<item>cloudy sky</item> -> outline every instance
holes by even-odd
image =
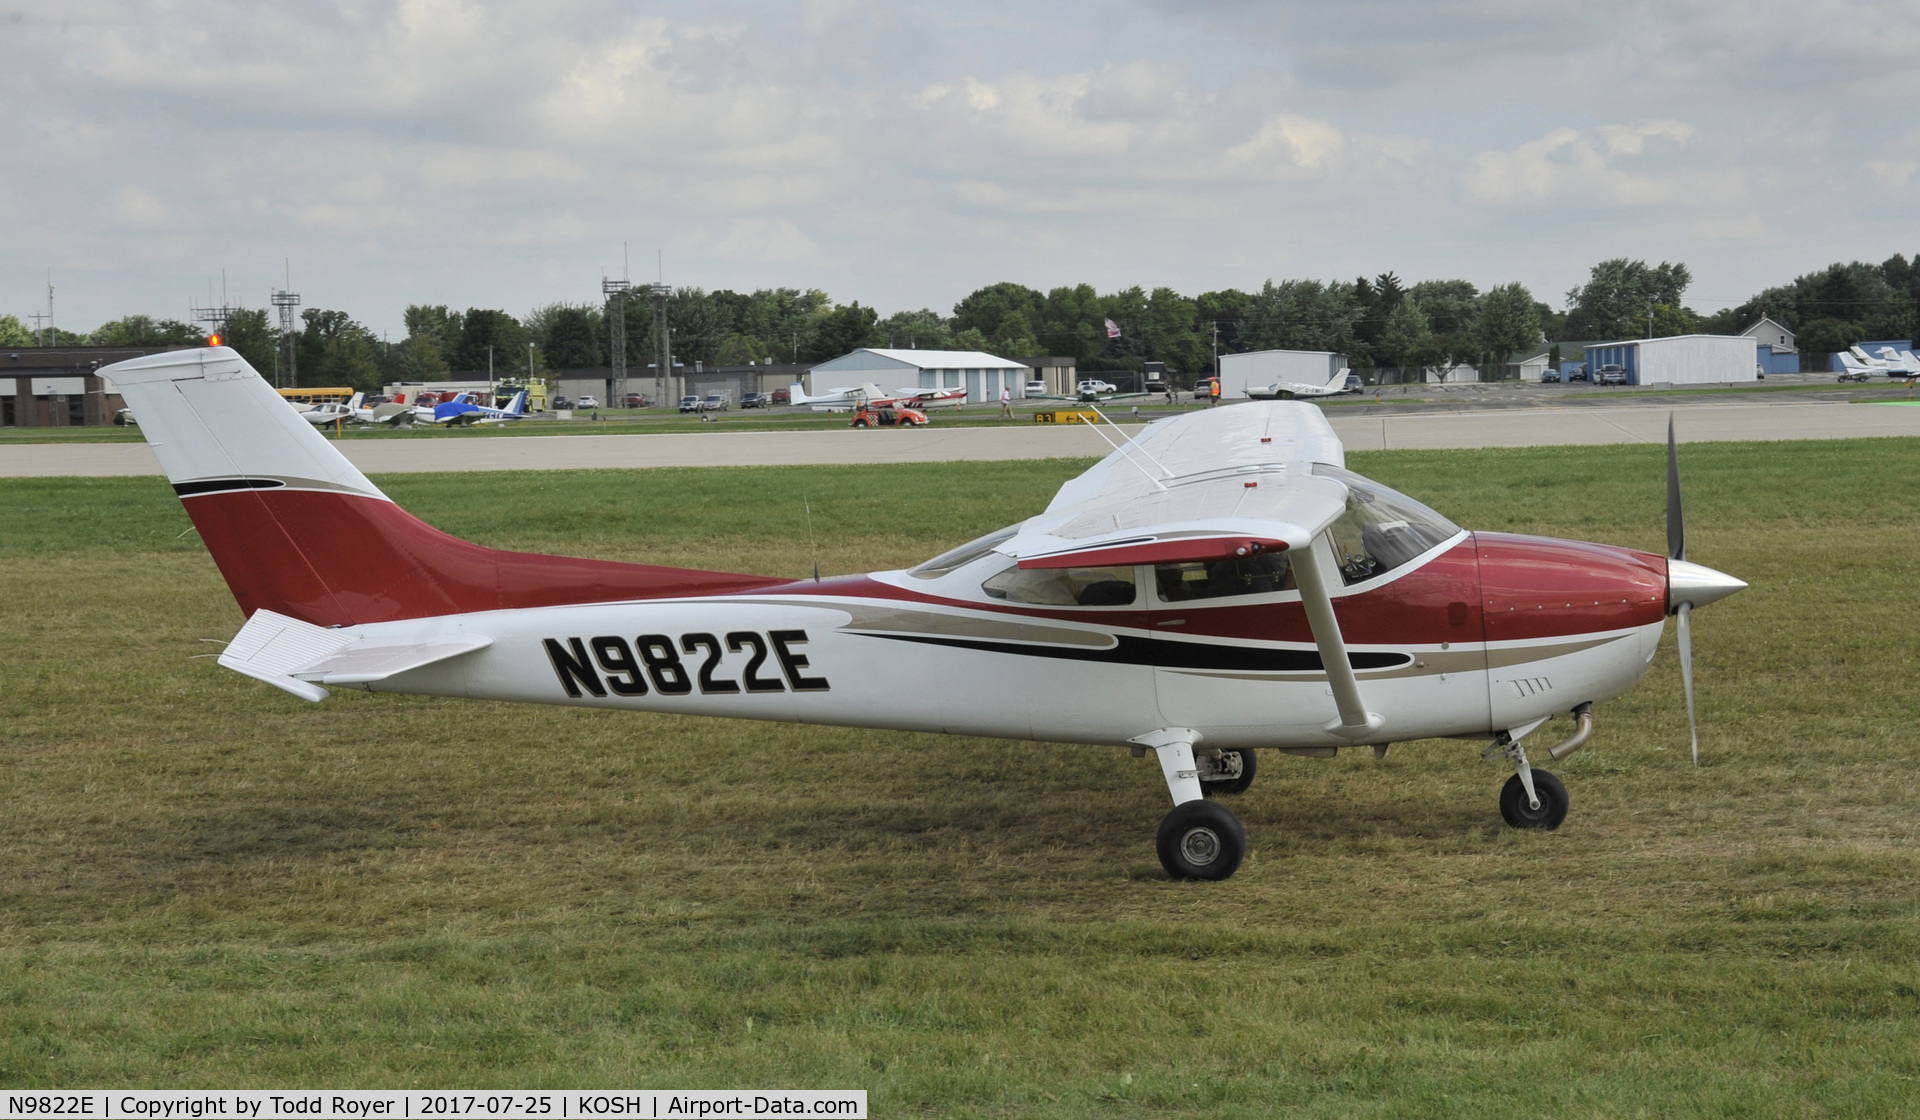
[[[881,308],[943,309],[985,282],[1170,285],[1188,294],[1288,277],[1519,280],[1556,306],[1596,259],[1619,255],[1685,261],[1697,277],[1688,302],[1709,311],[1831,261],[1920,252],[1920,4],[1803,0],[1787,3],[1555,3],[1550,0],[1419,0],[1345,3],[1214,0],[607,2],[93,0],[0,1],[0,314],[42,310],[51,267],[60,325],[79,330],[131,311],[179,317],[224,276],[235,301],[260,307],[285,266],[308,305],[340,308],[397,337],[407,302],[507,308],[592,299],[629,244],[634,278],[652,280],[660,253],[668,282],[713,288],[816,287]]]

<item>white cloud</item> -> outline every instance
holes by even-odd
[[[1693,125],[1673,120],[1658,120],[1635,125],[1605,125],[1588,129],[1559,128],[1510,150],[1481,152],[1471,159],[1464,175],[1470,196],[1482,202],[1543,204],[1561,202],[1583,205],[1646,207],[1675,203],[1721,202],[1739,193],[1738,173],[1704,160],[1688,160],[1684,150],[1697,133]]]

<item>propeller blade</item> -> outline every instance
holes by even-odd
[[[1690,617],[1691,605],[1683,602],[1677,612],[1678,624],[1677,629],[1678,649],[1688,713],[1693,765],[1697,766],[1699,759],[1691,642]]]
[[[1667,497],[1666,511],[1668,555],[1669,559],[1686,560],[1686,547],[1673,414],[1669,413]]]

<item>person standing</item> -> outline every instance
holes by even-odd
[[[1210,380],[1209,392],[1210,402],[1210,407],[1217,406],[1221,397],[1221,382],[1217,375]]]
[[[1011,408],[1011,399],[1010,388],[1003,384],[1000,394],[1001,417],[1010,420],[1014,418]]]

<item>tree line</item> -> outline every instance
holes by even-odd
[[[1738,333],[1766,314],[1796,333],[1802,351],[1832,351],[1869,339],[1912,338],[1920,324],[1920,262],[1897,254],[1881,264],[1838,263],[1706,316],[1684,303],[1692,276],[1686,264],[1617,258],[1599,262],[1557,311],[1517,282],[1482,290],[1467,280],[1427,280],[1407,285],[1391,272],[1348,281],[1270,280],[1254,291],[1223,289],[1190,297],[1166,287],[1100,293],[1088,283],[1042,291],[1012,281],[987,285],[963,297],[948,316],[926,308],[887,315],[855,302],[840,305],[819,289],[771,288],[746,293],[678,287],[665,300],[674,360],[689,368],[827,360],[861,347],[980,350],[1015,359],[1044,355],[1070,357],[1085,372],[1140,370],[1151,360],[1189,377],[1213,370],[1216,355],[1270,348],[1344,352],[1356,371],[1482,365],[1549,344],[1570,344],[1694,333]],[[655,357],[653,304],[636,294],[620,303],[550,303],[518,318],[504,310],[416,304],[404,310],[405,339],[389,343],[341,310],[306,308],[292,346],[302,384],[375,388],[386,382],[436,380],[491,371],[503,379],[527,372],[608,368],[611,314],[624,314],[629,370],[642,378]],[[132,314],[84,334],[59,331],[61,345],[187,346],[203,340],[198,328],[178,321]],[[240,309],[228,319],[224,340],[264,372],[283,360],[282,342],[265,309]],[[0,316],[0,346],[33,346],[35,336],[14,316]]]

